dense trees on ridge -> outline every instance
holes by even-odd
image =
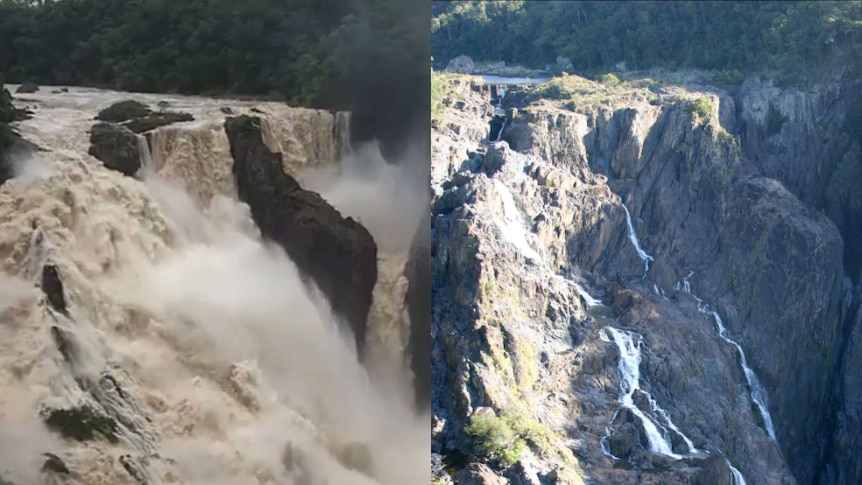
[[[432,47],[437,67],[443,67],[451,58],[464,54],[478,60],[507,62],[541,69],[561,56],[570,58],[576,72],[605,73],[624,60],[627,69],[636,70],[660,67],[750,71],[768,69],[790,81],[799,81],[818,73],[833,70],[848,62],[862,58],[862,1],[688,1],[670,2],[648,1],[617,2],[603,1],[560,1],[538,2],[515,0],[492,2],[434,0],[432,4]]]
[[[134,91],[267,96],[305,106],[354,110],[356,135],[360,139],[376,136],[391,142],[406,136],[409,130],[427,130],[430,51],[427,4],[395,0],[151,0],[0,0],[0,69],[8,82],[97,86]]]

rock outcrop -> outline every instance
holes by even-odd
[[[412,242],[405,271],[409,283],[406,295],[406,306],[410,321],[410,330],[408,350],[410,363],[414,378],[415,400],[418,408],[424,410],[430,408],[431,392],[431,278],[431,219],[430,212],[422,219]]]
[[[134,176],[141,167],[141,157],[140,146],[136,135],[126,128],[112,123],[97,123],[91,128],[90,137],[91,146],[88,153],[104,163],[107,168],[117,171],[127,176]]]
[[[156,112],[151,109],[145,104],[135,100],[126,100],[115,103],[100,111],[95,118],[98,122],[117,123],[137,134],[148,132],[160,127],[180,122],[194,121],[194,116],[188,113],[167,111],[163,110]]]
[[[140,118],[133,119],[123,123],[123,126],[135,133],[143,133],[154,130],[159,127],[169,125],[174,123],[183,122],[194,121],[194,117],[190,113],[172,112],[162,112],[160,113],[152,113]]]
[[[98,121],[115,123],[119,123],[138,118],[141,118],[149,115],[153,112],[145,104],[135,100],[125,100],[113,104],[100,111],[95,118]]]
[[[434,450],[448,460],[460,455],[475,463],[492,459],[464,429],[478,408],[489,407],[499,414],[519,410],[554,435],[567,438],[577,476],[616,483],[727,483],[738,469],[750,483],[855,483],[859,472],[849,463],[858,443],[847,430],[858,424],[858,356],[856,311],[859,291],[853,253],[857,193],[847,188],[859,160],[859,146],[847,125],[857,93],[855,81],[821,89],[821,94],[788,93],[764,86],[741,89],[735,98],[715,88],[632,83],[619,88],[600,87],[602,102],[591,100],[588,81],[572,83],[582,87],[576,102],[542,100],[543,88],[510,89],[506,96],[507,124],[500,144],[465,137],[452,125],[472,115],[450,102],[435,134],[434,174],[432,294]],[[640,390],[634,393],[635,404],[648,416],[655,412],[649,398],[666,410],[681,432],[669,432],[674,452],[685,456],[693,447],[712,455],[677,459],[652,452],[640,418],[618,410],[619,354],[614,343],[604,341],[598,329],[609,324],[643,336]],[[530,467],[541,481],[559,477],[568,459],[543,452],[541,440],[531,438],[521,435],[528,447],[513,467],[491,466],[502,477]],[[777,440],[770,439],[732,341],[738,342],[751,369],[765,389]],[[575,284],[605,301],[612,309],[586,306]],[[621,202],[625,203],[644,254],[635,251]],[[828,138],[841,145],[824,160],[814,156]],[[722,334],[709,312],[715,310],[726,328]]]
[[[239,198],[248,204],[253,218],[264,236],[282,246],[303,274],[308,275],[330,302],[335,313],[345,319],[354,332],[358,353],[363,352],[368,314],[372,303],[372,293],[377,277],[377,249],[371,234],[360,224],[351,218],[344,218],[318,194],[304,189],[284,171],[280,154],[271,152],[263,142],[260,119],[256,117],[241,116],[228,118],[225,125],[234,162],[233,171]]]
[[[35,93],[39,91],[39,87],[37,84],[30,82],[25,82],[16,89],[16,93],[23,94],[28,94]]]

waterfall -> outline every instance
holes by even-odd
[[[630,214],[627,208],[620,197],[620,202],[625,212],[629,238],[635,248],[638,255],[644,264],[644,279],[649,269],[649,263],[655,259],[652,256],[648,254],[641,248],[637,235],[633,226]]]
[[[351,136],[350,130],[351,112],[336,112],[333,128],[334,132],[333,137],[336,144],[335,154],[342,159],[352,151]]]
[[[527,240],[527,232],[525,226],[524,216],[517,207],[511,192],[506,185],[494,178],[493,182],[495,190],[502,200],[504,212],[504,220],[495,220],[505,239],[514,245],[522,255],[529,259],[531,259],[543,266],[547,266],[545,259],[535,250],[530,245]]]
[[[720,337],[725,341],[733,345],[737,350],[739,354],[739,362],[743,369],[746,380],[750,389],[751,397],[758,409],[764,422],[765,427],[769,436],[772,440],[776,440],[776,436],[770,414],[768,410],[768,399],[767,394],[753,370],[748,367],[745,355],[740,345],[726,335],[726,330],[720,317],[716,311],[710,311],[707,307],[703,307],[702,312],[710,314],[713,316]]]
[[[660,430],[660,426],[635,405],[633,399],[634,392],[640,389],[639,385],[641,356],[640,351],[642,337],[632,332],[620,330],[609,326],[606,328],[620,352],[620,358],[619,363],[621,395],[618,400],[622,406],[628,409],[641,420],[649,443],[649,448],[651,452],[662,454],[677,459],[682,459],[682,455],[674,453],[668,435],[667,429]],[[685,442],[691,453],[697,451],[690,439],[685,436],[671,420],[666,410],[660,408],[648,392],[641,390],[649,399],[651,410],[665,421],[666,427],[679,434]]]
[[[702,303],[701,299],[695,295],[693,295],[698,303],[698,310],[702,313],[713,316],[719,336],[726,342],[732,345],[737,349],[739,356],[739,361],[750,390],[750,395],[762,417],[767,433],[772,440],[776,440],[774,428],[768,408],[768,397],[766,392],[753,370],[748,366],[744,352],[739,344],[731,338],[727,336],[723,322],[717,312],[710,310],[708,305]],[[692,270],[681,282],[675,283],[674,288],[691,294],[691,287],[689,279],[694,273]]]
[[[689,279],[695,272],[691,271],[683,280],[679,281],[674,284],[673,288],[679,291],[683,291],[690,294],[691,292],[691,287]]]
[[[67,94],[40,93],[40,109],[20,124],[22,135],[39,143],[51,172],[23,183],[4,184],[0,197],[0,307],[3,335],[0,374],[12,376],[1,383],[0,430],[21,429],[20,439],[2,441],[16,456],[4,462],[0,482],[42,483],[39,468],[46,450],[57,454],[73,471],[75,483],[326,483],[334,485],[396,485],[427,482],[430,447],[427,428],[430,417],[415,415],[412,393],[384,392],[376,374],[358,362],[329,306],[283,250],[262,240],[246,205],[236,200],[222,107],[238,114],[259,106],[259,115],[277,118],[268,137],[284,151],[286,166],[316,170],[332,156],[333,123],[317,112],[271,103],[113,92],[72,87]],[[153,150],[143,150],[147,138],[138,137],[142,168],[151,167],[153,172],[138,178],[124,177],[88,155],[88,131],[98,110],[125,98],[152,105],[167,99],[176,109],[193,113],[197,122],[159,128],[149,135]],[[98,418],[116,426],[116,440],[67,441],[45,426],[38,411],[82,410],[84,404]],[[395,328],[404,298],[403,257],[379,254],[378,281],[372,318]],[[397,353],[403,346],[399,333],[382,340]],[[45,267],[55,268],[55,281],[46,287],[42,275]],[[353,210],[381,211],[365,202]],[[64,295],[61,306],[44,295]],[[5,280],[20,281],[20,290]]]
[[[566,280],[569,283],[573,286],[575,290],[583,299],[587,306],[591,307],[603,305],[601,301],[591,296],[586,290],[576,283]]]
[[[726,460],[729,468],[731,472],[731,485],[747,485],[745,480],[743,476],[740,471],[731,465],[729,461]]]
[[[157,169],[153,165],[152,153],[150,149],[149,144],[145,136],[141,134],[137,134],[136,136],[141,166],[140,171],[148,172]]]
[[[523,256],[533,260],[545,269],[550,271],[551,266],[543,247],[535,234],[527,231],[525,223],[526,218],[515,203],[512,193],[504,183],[495,178],[493,182],[495,190],[502,200],[503,205],[504,219],[495,218],[495,223],[503,234],[504,238],[514,245]],[[588,307],[602,306],[602,302],[592,296],[579,284],[561,275],[555,274],[551,277],[562,279],[565,284],[573,288]],[[539,248],[537,252],[534,246]],[[529,244],[532,240],[533,245]]]
[[[500,141],[502,136],[502,134],[506,126],[506,121],[504,121],[494,141],[493,139],[492,142]]]

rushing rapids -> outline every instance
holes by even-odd
[[[20,102],[36,108],[34,117],[20,124],[20,133],[42,149],[27,160],[16,160],[17,176],[0,187],[0,476],[13,484],[53,483],[61,476],[65,483],[93,485],[155,483],[198,484],[390,484],[427,483],[428,421],[415,415],[408,376],[401,372],[405,335],[403,270],[409,238],[419,216],[389,222],[369,187],[399,183],[396,175],[352,183],[351,166],[369,155],[345,158],[345,170],[319,175],[344,149],[345,115],[274,104],[120,93],[70,87],[69,93],[35,94]],[[368,226],[380,245],[378,276],[369,323],[367,368],[358,364],[352,340],[322,294],[307,281],[281,248],[263,241],[246,205],[238,202],[231,172],[232,159],[222,124],[226,113],[257,113],[264,121],[264,142],[281,155],[285,171],[310,184],[339,209],[357,218],[378,214]],[[87,154],[87,132],[97,111],[128,97],[154,106],[160,102],[193,115],[194,121],[165,126],[138,137],[142,168],[134,179],[109,169]],[[380,167],[379,159],[364,162]]]

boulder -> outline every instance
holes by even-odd
[[[153,112],[144,104],[134,100],[125,100],[116,103],[100,111],[94,119],[101,121],[118,123],[137,118],[141,118],[149,115]]]
[[[16,89],[16,93],[25,94],[35,93],[39,91],[39,86],[34,83],[30,82],[25,82]]]
[[[608,444],[612,454],[620,458],[627,459],[637,452],[644,449],[648,449],[648,442],[641,421],[627,408],[621,408],[613,422],[614,431],[608,438]]]
[[[128,176],[132,176],[141,168],[141,156],[136,134],[124,127],[110,123],[97,123],[91,129],[90,140],[91,144],[88,153],[102,162],[107,168],[115,170]]]
[[[243,116],[226,118],[225,127],[233,160],[233,172],[239,198],[248,204],[253,218],[264,237],[278,243],[295,263],[300,271],[311,279],[328,299],[335,314],[345,319],[352,329],[360,359],[363,354],[368,314],[372,303],[372,294],[377,278],[377,245],[368,230],[350,217],[345,218],[317,193],[303,189],[296,180],[284,171],[280,154],[271,152],[263,142],[260,117]]]
[[[692,482],[695,485],[723,485],[731,483],[731,473],[729,467],[725,458],[721,456],[713,456],[704,460],[701,464],[701,468],[694,476]]]
[[[142,133],[150,131],[159,127],[179,122],[183,122],[194,121],[194,116],[188,113],[178,112],[163,112],[159,113],[152,113],[144,117],[130,120],[122,125],[135,133]]]

